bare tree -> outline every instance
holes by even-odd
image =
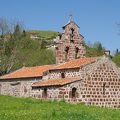
[[[9,29],[8,24],[8,22],[5,18],[1,17],[0,20],[0,34],[3,35],[3,34],[8,32],[9,31],[8,27]]]

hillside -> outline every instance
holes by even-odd
[[[29,30],[25,32],[29,35],[32,34],[38,35],[36,36],[38,37],[48,39],[53,39],[54,38],[59,34],[61,34],[59,32],[48,30],[50,31],[37,30]]]
[[[55,64],[55,51],[54,49],[50,50],[51,49],[46,49],[46,46],[55,44],[53,40],[57,35],[58,37],[59,32],[53,31],[52,31],[32,30],[20,32],[19,27],[20,26],[16,25],[16,28],[13,34],[5,34],[1,36],[0,41],[0,56],[1,60],[0,65],[0,75],[2,75],[16,70],[19,69],[24,66],[28,67],[29,66],[35,66],[49,64]],[[87,57],[100,56],[104,54],[104,48],[101,43],[97,42],[92,46],[86,45],[86,43],[83,44],[86,46],[86,53]],[[116,64],[120,66],[120,57],[118,56],[120,53],[118,50],[118,54],[115,56],[111,56],[111,57]],[[41,39],[32,39],[30,38],[30,34],[38,35],[36,36],[39,38]]]
[[[19,41],[19,46],[18,44],[19,48],[18,46],[16,57],[15,56],[16,61],[11,70],[12,71],[16,70],[24,66],[28,67],[29,66],[36,66],[48,64],[55,64],[55,52],[56,51],[52,50],[45,49],[46,44],[47,45],[52,44],[52,42],[48,41],[49,42],[44,41],[40,42],[36,40],[33,40],[27,37],[28,38],[21,39],[21,41]]]
[[[48,101],[38,100],[30,98],[19,98],[7,96],[0,95],[0,120],[119,120],[120,116],[120,109],[103,108],[92,106],[86,106],[82,104],[71,104],[67,103],[63,100],[59,102],[55,101]]]

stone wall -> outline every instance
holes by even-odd
[[[53,79],[51,80],[56,79],[54,80],[61,79],[62,78],[61,74],[64,73],[66,79],[67,78],[81,78],[81,73],[79,69],[80,68],[76,68],[74,69],[70,69],[60,70],[50,71],[50,73],[48,75],[48,79]]]
[[[80,93],[81,89],[81,80],[78,81],[70,84],[67,84],[63,86],[58,86],[44,87],[40,88],[42,87],[33,88],[32,91],[32,96],[35,98],[40,99],[42,99],[53,100],[51,101],[55,100],[59,101],[63,99],[64,99],[68,102],[79,102],[79,101],[81,97]],[[72,95],[72,89],[75,88],[76,88],[75,96],[73,98]],[[44,93],[45,95],[44,91],[45,87],[47,90],[47,97],[44,97]]]
[[[32,91],[31,85],[36,82],[41,80],[41,78],[32,78],[24,79],[26,78],[22,79],[18,79],[6,80],[0,80],[0,86],[1,90],[0,88],[0,93],[4,95],[8,95],[22,97],[27,97],[31,96],[31,92],[32,94],[31,89]]]
[[[55,45],[57,46],[56,49],[56,62],[57,64],[64,63],[64,62],[72,60],[76,58],[81,58],[86,57],[86,50],[83,44],[83,38],[79,33],[79,27],[73,22],[71,22],[63,28],[63,32],[64,32],[59,38],[59,43]]]
[[[63,70],[51,71],[48,76],[49,76],[50,79],[54,79],[56,80],[61,78],[61,73],[65,72],[65,77],[69,78],[74,77],[80,78],[79,81],[78,81],[61,86],[42,87],[37,88],[33,88],[32,95],[33,97],[41,99],[60,100],[64,98],[66,101],[71,102],[81,102],[88,105],[93,105],[107,107],[120,107],[120,72],[119,68],[108,58],[109,57],[103,56],[96,61],[83,66],[78,69],[71,69]],[[74,88],[76,89],[75,96],[72,96],[72,89]],[[47,90],[47,95],[48,96],[44,97],[44,90],[46,87]],[[82,80],[81,78],[82,76]]]
[[[102,59],[95,63],[94,67],[96,67],[97,68],[92,71],[92,69],[89,69],[89,66],[84,68],[84,82],[82,86],[83,86],[81,90],[82,98],[82,100],[81,101],[86,104],[91,104],[99,106],[114,107],[120,107],[120,76],[118,67],[111,61],[107,57],[103,57]],[[87,68],[87,70],[89,71],[85,72]]]

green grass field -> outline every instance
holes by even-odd
[[[0,99],[0,120],[120,120],[120,109],[104,108],[97,107],[93,106],[86,106],[82,104],[71,104],[67,103],[64,101],[56,102],[58,101],[51,102],[53,101],[48,101],[38,100],[30,98],[19,98],[7,96],[2,96],[1,94]]]

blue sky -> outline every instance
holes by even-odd
[[[9,20],[12,20],[17,19],[24,22],[25,28],[27,30],[51,30],[55,31],[62,32],[62,26],[66,24],[69,20],[69,14],[72,13],[73,15],[72,20],[77,23],[80,27],[80,32],[84,37],[86,44],[89,40],[92,43],[99,41],[106,49],[111,51],[111,54],[113,54],[117,48],[120,50],[120,35],[118,35],[120,31],[116,23],[120,23],[120,14],[119,16],[120,8],[120,0],[0,0],[0,17],[3,17]]]

